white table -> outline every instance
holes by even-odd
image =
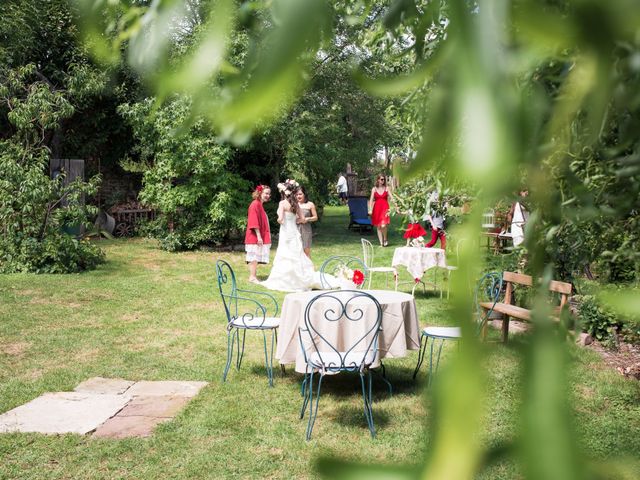
[[[372,367],[379,366],[379,358],[398,358],[406,356],[408,350],[418,350],[420,345],[420,330],[414,297],[406,293],[382,290],[362,290],[371,295],[380,303],[382,311],[382,329],[378,341],[378,358]],[[279,329],[276,357],[282,365],[295,363],[295,372],[306,373],[306,365],[300,345],[298,331],[299,326],[304,327],[304,316],[305,308],[312,299],[327,291],[312,291],[287,294],[284,299],[281,314],[281,321]],[[358,337],[367,323],[365,318],[365,322],[341,322],[337,334],[345,338],[341,339],[347,341],[353,337]],[[374,320],[375,311],[373,309],[365,312],[365,317],[371,316]],[[313,304],[319,306],[318,311],[322,311],[322,299]],[[337,332],[327,333],[331,336]],[[340,290],[335,293],[341,294]]]
[[[442,248],[400,247],[399,247],[394,250],[394,254],[391,266],[396,267],[400,265],[405,266],[410,274],[415,280],[414,291],[417,284],[421,282],[425,271],[434,267],[447,268],[445,252]]]

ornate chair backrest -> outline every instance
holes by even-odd
[[[482,328],[493,311],[493,308],[500,298],[503,290],[503,283],[502,274],[498,272],[489,272],[484,275],[477,284],[475,295],[475,303],[479,325],[479,328]],[[492,304],[491,309],[484,309],[479,305],[483,302]]]
[[[218,260],[216,264],[217,282],[227,317],[227,322],[237,328],[259,329],[268,325],[268,315],[275,317],[278,313],[279,306],[275,298],[271,295],[265,292],[242,290],[237,287],[236,278],[232,268],[225,260]]]
[[[381,329],[382,311],[379,302],[368,293],[356,290],[345,290],[337,292],[325,292],[312,299],[308,304],[304,313],[304,327],[299,327],[299,336],[306,360],[315,353],[326,371],[360,371],[374,363],[378,353],[378,337]]]
[[[217,260],[216,267],[217,281],[220,293],[224,306],[228,322],[230,322],[238,316],[237,284],[234,272],[231,266],[225,260]]]
[[[370,241],[369,241],[361,237],[361,241],[363,249],[363,256],[365,267],[369,268],[373,267],[374,257],[374,251],[373,246]]]
[[[357,275],[357,271],[362,274],[361,283],[358,284],[354,283],[352,288],[361,288],[365,283],[368,268],[363,261],[356,257],[345,255],[332,256],[324,262],[320,269],[320,275],[321,287],[324,289],[333,289],[338,288],[346,281],[350,280],[343,275],[351,271]]]

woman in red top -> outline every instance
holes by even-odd
[[[390,210],[389,202],[391,196],[386,184],[386,177],[382,174],[377,177],[375,185],[372,189],[369,204],[369,210],[372,212],[371,217],[372,225],[376,227],[380,245],[386,247],[388,244],[388,226],[390,222],[389,208]]]
[[[257,266],[258,263],[265,264],[269,263],[269,255],[271,244],[270,230],[267,216],[262,204],[270,199],[271,191],[268,186],[258,185],[252,194],[253,200],[249,206],[248,210],[247,229],[245,238],[246,261],[249,266],[249,282],[256,283],[259,281],[256,276]]]

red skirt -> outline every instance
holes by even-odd
[[[415,238],[426,235],[427,232],[424,229],[419,223],[409,223],[403,236],[406,239]]]

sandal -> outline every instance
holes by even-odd
[[[251,283],[255,284],[259,284],[261,282],[256,278],[252,279],[247,280]]]

